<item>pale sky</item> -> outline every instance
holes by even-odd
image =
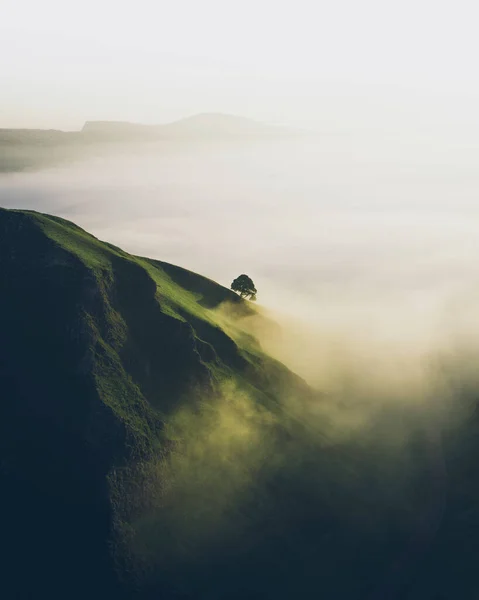
[[[88,119],[115,119],[157,124],[198,112],[229,112],[273,122],[319,127],[361,127],[366,123],[390,124],[414,121],[427,127],[442,123],[478,127],[479,78],[477,73],[479,6],[474,0],[310,0],[243,0],[231,3],[226,0],[81,0],[0,0],[0,127],[53,127],[76,130]]]

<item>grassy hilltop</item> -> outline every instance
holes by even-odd
[[[84,593],[90,593],[96,571],[99,585],[111,575],[109,546],[121,543],[122,531],[117,532],[120,542],[112,542],[114,524],[120,529],[136,503],[149,502],[133,483],[136,468],[143,468],[177,443],[176,420],[192,419],[197,410],[199,423],[221,418],[202,405],[219,403],[225,395],[233,393],[266,406],[277,403],[276,393],[285,386],[307,393],[307,386],[284,367],[264,354],[256,341],[234,324],[254,311],[233,292],[201,276],[169,264],[128,255],[120,249],[101,242],[73,224],[59,218],[26,211],[0,210],[0,250],[1,330],[0,367],[2,394],[1,419],[6,485],[11,497],[10,510],[19,510],[19,497],[23,503],[21,522],[11,522],[10,541],[13,547],[20,545],[13,561],[16,569],[31,564],[36,577],[22,584],[34,587],[58,580],[59,590],[73,580],[76,588],[86,578]],[[214,309],[227,303],[235,320]],[[131,498],[122,486],[134,488]],[[174,416],[181,407],[186,414]],[[248,412],[246,404],[238,410]]]
[[[287,599],[313,596],[332,600],[393,597],[415,600],[442,597],[473,599],[478,551],[475,529],[479,522],[475,481],[470,476],[479,449],[476,424],[452,431],[440,453],[426,414],[393,408],[370,424],[370,430],[338,440],[330,436],[327,415],[317,411],[327,399],[262,350],[246,323],[262,318],[249,303],[209,279],[170,264],[131,255],[96,238],[66,220],[36,212],[0,210],[0,479],[3,546],[9,549],[0,586],[1,598],[22,600],[35,597],[93,599]],[[449,470],[445,502],[444,459]],[[396,436],[385,433],[394,420]],[[399,442],[404,427],[409,443]]]

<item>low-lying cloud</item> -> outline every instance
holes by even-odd
[[[176,263],[201,272],[227,285],[241,272],[247,272],[258,286],[260,303],[280,309],[306,310],[331,322],[360,317],[370,321],[370,330],[384,329],[384,304],[389,313],[405,312],[405,319],[424,325],[447,303],[474,291],[479,249],[476,232],[479,213],[476,207],[477,175],[467,160],[458,165],[455,152],[446,145],[439,157],[424,145],[416,147],[391,141],[340,139],[332,137],[319,141],[262,143],[163,145],[97,157],[68,166],[36,172],[3,175],[0,180],[0,204],[7,207],[32,208],[69,218],[98,236],[133,252]]]
[[[139,545],[138,553],[182,561],[217,549],[219,557],[239,544],[239,555],[246,557],[253,547],[271,553],[268,540],[284,529],[284,547],[277,541],[289,567],[298,550],[286,546],[299,529],[311,544],[311,554],[300,558],[327,578],[349,547],[341,541],[346,538],[388,548],[387,525],[393,521],[406,537],[400,542],[406,553],[392,577],[388,576],[387,555],[378,569],[389,583],[408,570],[433,539],[441,521],[449,487],[441,434],[455,431],[470,420],[477,396],[479,260],[476,166],[444,147],[439,163],[429,149],[388,141],[329,139],[307,143],[179,145],[111,155],[40,172],[4,175],[0,179],[0,205],[33,209],[69,218],[95,235],[130,252],[168,261],[212,277],[227,286],[239,273],[248,273],[256,284],[262,317],[245,318],[242,327],[258,336],[263,347],[304,378],[317,392],[317,399],[306,407],[287,395],[281,399],[287,414],[296,414],[305,427],[285,445],[275,434],[276,418],[242,391],[226,388],[219,400],[202,399],[200,410],[182,406],[169,422],[167,433],[176,443],[174,450],[144,468],[151,507],[126,527]],[[301,510],[288,504],[291,490],[305,490],[315,502],[302,498]],[[198,585],[210,586],[214,580],[207,571],[192,576]],[[313,556],[323,543],[329,548],[319,566]],[[279,575],[266,570],[263,575],[266,583]],[[352,528],[364,527],[369,533],[352,533]],[[339,514],[331,535],[325,533]],[[239,560],[238,578],[245,572]],[[352,561],[359,556],[351,545]],[[456,443],[452,432],[447,447]],[[172,575],[176,585],[184,579]]]
[[[289,326],[304,351],[314,341],[315,348],[301,354],[317,357],[309,367],[294,360],[288,361],[301,372],[315,370],[313,364],[330,364],[333,355],[372,355],[419,356],[448,344],[451,336],[473,337],[477,329],[476,308],[479,257],[477,191],[479,181],[473,160],[445,140],[371,139],[332,135],[319,140],[242,143],[165,143],[100,154],[76,163],[35,172],[15,173],[0,176],[0,206],[45,211],[70,219],[99,237],[131,252],[175,263],[206,275],[228,286],[239,273],[247,272],[257,285],[259,302]]]

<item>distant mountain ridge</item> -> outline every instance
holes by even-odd
[[[124,121],[94,120],[85,122],[81,130],[77,131],[67,131],[56,129],[0,128],[0,143],[25,142],[40,142],[45,141],[62,142],[72,139],[78,141],[86,136],[97,135],[115,138],[123,136],[142,136],[162,139],[173,137],[240,137],[249,136],[264,137],[293,135],[295,131],[283,127],[271,125],[240,116],[217,113],[201,113],[163,124],[151,125]]]
[[[85,153],[90,151],[95,145],[122,144],[126,146],[131,143],[174,142],[246,141],[255,141],[281,139],[305,135],[304,132],[266,124],[243,117],[216,113],[202,113],[169,123],[158,125],[150,125],[120,121],[87,121],[80,131],[64,131],[52,129],[0,129],[0,172],[11,172],[48,167],[85,157]],[[106,148],[100,146],[103,153]]]
[[[88,134],[120,136],[124,135],[143,136],[158,138],[200,138],[247,137],[274,137],[287,135],[293,133],[288,130],[280,127],[273,126],[240,116],[217,113],[201,113],[172,122],[160,125],[149,125],[118,121],[86,121],[81,133]]]

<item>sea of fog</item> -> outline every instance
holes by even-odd
[[[97,153],[80,162],[48,170],[0,176],[0,206],[40,210],[70,219],[100,238],[134,253],[172,262],[206,275],[227,286],[243,271],[252,277],[258,289],[258,303],[282,325],[279,329],[262,317],[243,320],[269,350],[320,390],[319,400],[304,408],[289,397],[283,399],[293,414],[301,414],[312,431],[326,427],[328,442],[353,439],[358,431],[359,449],[367,439],[376,453],[372,464],[361,471],[360,478],[372,474],[379,501],[407,507],[417,477],[414,444],[421,431],[422,489],[429,491],[417,512],[411,511],[409,526],[413,534],[390,571],[378,578],[378,590],[370,599],[393,598],[403,579],[434,541],[449,502],[457,513],[446,467],[443,433],[468,423],[477,408],[479,345],[479,178],[477,150],[429,136],[374,138],[333,134],[315,141],[195,144],[162,144]],[[222,439],[226,445],[213,453],[226,463],[235,438],[220,431],[204,439]],[[199,491],[186,468],[186,497],[198,499],[205,489],[203,477]],[[196,465],[197,456],[210,456],[202,452],[181,457],[180,465]],[[238,471],[234,454],[235,468],[223,472],[228,486]],[[234,402],[228,400],[227,409],[243,399],[235,391]],[[248,423],[253,422],[254,407],[248,405]],[[265,431],[258,420],[259,439],[264,441]],[[218,469],[209,469],[216,487]],[[227,423],[242,424],[235,413]],[[174,536],[183,534],[173,527]]]
[[[317,139],[272,142],[172,143],[98,151],[84,161],[34,172],[13,173],[0,176],[0,206],[33,209],[69,218],[98,237],[133,253],[165,260],[206,275],[227,286],[239,273],[248,273],[256,284],[260,304],[281,313],[295,315],[312,326],[359,339],[390,341],[407,352],[424,341],[427,345],[440,334],[470,335],[474,327],[479,285],[479,227],[477,149],[435,136],[328,135]]]

